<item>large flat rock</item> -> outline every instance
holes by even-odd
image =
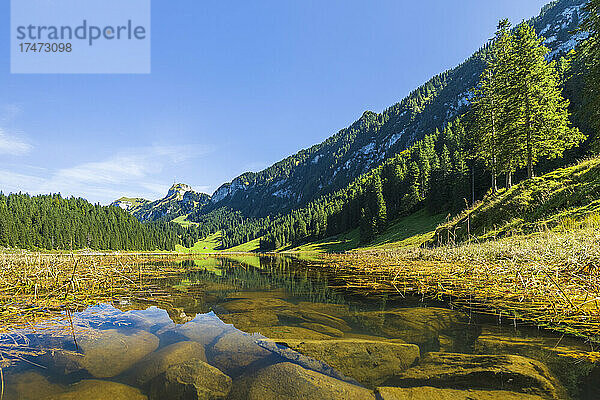
[[[232,324],[236,328],[245,332],[252,333],[260,331],[261,328],[277,325],[279,322],[277,315],[271,310],[254,310],[256,311],[244,312],[238,312],[225,314],[221,314],[220,317],[222,321],[228,324]]]
[[[82,354],[64,351],[56,351],[52,357],[52,362],[66,373],[77,371],[83,369],[87,370],[91,375],[97,378],[113,377],[125,371],[157,348],[160,340],[154,335],[145,331],[131,331],[123,332],[113,329],[108,330],[87,332],[77,338],[77,342]]]
[[[40,398],[46,400],[147,400],[147,396],[143,395],[138,389],[122,384],[114,382],[98,380],[84,380],[70,386],[68,390],[63,393]]]
[[[565,398],[564,390],[545,365],[535,360],[515,355],[477,355],[446,353],[430,353],[417,365],[389,380],[385,386],[411,387],[430,386],[439,388],[503,390],[535,395],[550,399],[558,399]]]
[[[573,397],[576,397],[581,389],[581,383],[597,365],[586,357],[591,350],[589,345],[580,340],[568,337],[557,337],[541,331],[522,333],[507,327],[485,327],[475,343],[474,348],[476,353],[483,354],[517,354],[540,361],[549,368],[552,373],[559,379]]]
[[[385,311],[376,311],[360,312],[355,315],[356,322],[372,333],[390,338],[398,338],[410,343],[417,344],[423,352],[434,351],[452,351],[461,346],[454,343],[455,339],[468,340],[468,333],[476,327],[468,325],[468,320],[465,315],[457,311],[447,309],[431,307],[426,308],[418,307],[411,307]]]
[[[266,337],[276,339],[290,339],[313,340],[325,340],[333,338],[326,334],[302,327],[294,326],[272,326],[270,327],[261,327],[257,332]]]
[[[394,343],[357,339],[337,339],[325,341],[311,340],[303,341],[297,340],[277,341],[300,353],[311,357],[325,363],[349,377],[353,378],[363,385],[373,388],[389,378],[405,371],[416,363],[419,359],[419,347],[413,344]]]
[[[351,399],[364,400],[374,400],[375,396],[373,392],[365,388],[341,381],[314,371],[303,368],[299,365],[287,362],[283,362],[269,366],[242,378],[235,384],[230,395],[229,400],[283,400],[347,400]]]
[[[242,298],[219,304],[219,306],[230,312],[248,312],[269,309],[285,309],[294,308],[293,304],[278,298],[260,297],[254,298]]]
[[[379,387],[377,391],[381,400],[541,400],[542,398],[536,395],[494,390],[470,390],[442,389],[424,386],[426,387],[403,388],[391,387]]]

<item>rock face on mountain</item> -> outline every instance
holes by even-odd
[[[122,197],[112,203],[111,202],[111,206],[119,207],[128,212],[133,213],[138,210],[143,206],[151,202],[150,201],[142,198],[134,198]]]
[[[164,198],[154,201],[150,201],[142,199],[122,198],[112,203],[111,205],[121,207],[132,214],[141,221],[155,221],[160,219],[169,221],[186,214],[209,203],[211,197],[205,193],[195,192],[189,184],[177,183],[170,188]]]

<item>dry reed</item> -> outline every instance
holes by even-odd
[[[455,305],[473,311],[496,315],[500,319],[522,321],[583,337],[595,342],[600,342],[600,231],[591,228],[567,233],[549,231],[527,237],[511,237],[491,242],[440,247],[431,249],[419,248],[388,250],[376,250],[325,256],[325,260],[334,268],[336,277],[349,288],[373,294],[412,294],[449,300]]]

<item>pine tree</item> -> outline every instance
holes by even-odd
[[[512,72],[509,67],[509,59],[513,43],[508,20],[503,20],[499,22],[487,67],[483,73],[478,87],[474,89],[472,103],[472,119],[473,123],[472,136],[476,156],[482,160],[491,174],[491,187],[493,192],[497,192],[497,176],[501,168],[511,174],[513,168],[506,154],[503,150],[506,145],[502,138],[506,139],[507,120],[504,113],[506,106],[506,96],[510,84]]]
[[[534,177],[534,166],[540,158],[555,158],[561,156],[565,150],[574,146],[584,139],[584,135],[577,129],[570,126],[568,109],[569,101],[563,98],[559,85],[559,78],[555,62],[548,62],[545,58],[549,50],[543,45],[543,39],[537,36],[533,27],[524,22],[518,26],[514,36],[511,56],[509,64],[514,74],[511,84],[511,89],[505,98],[509,106],[507,114],[510,125],[509,141],[511,153],[518,167],[527,167],[528,177]],[[507,141],[502,141],[505,146]]]
[[[377,231],[380,232],[384,229],[387,222],[387,210],[385,200],[384,200],[382,183],[379,174],[375,174],[373,185],[374,205],[374,211],[373,216],[376,222],[375,223]]]

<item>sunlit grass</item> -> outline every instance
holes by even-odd
[[[221,230],[215,233],[210,235],[205,238],[200,240],[194,244],[191,248],[187,248],[181,245],[176,245],[175,251],[179,253],[193,254],[212,253],[221,251],[221,239],[222,235]]]

